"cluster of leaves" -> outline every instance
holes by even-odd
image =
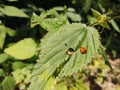
[[[107,19],[112,19],[108,21],[106,26],[105,24],[104,26],[109,28],[109,32],[108,29],[102,28],[98,25],[100,27],[98,27],[100,32],[102,32],[101,36],[102,38],[102,44],[107,48],[107,52],[112,56],[113,54],[113,57],[119,56],[119,54],[120,48],[115,46],[116,43],[119,47],[120,44],[118,43],[119,41],[118,37],[119,38],[120,38],[119,35],[120,37],[119,33],[117,33],[120,32],[119,21],[120,21],[119,18],[113,19],[116,17],[120,17],[120,8],[119,10],[120,6],[120,2],[119,0],[113,1],[109,0],[103,1],[105,0],[99,0],[95,1],[89,0],[72,0],[72,3],[75,8],[76,6],[76,9],[78,12],[79,13],[82,15],[82,21],[84,22],[88,21],[86,19],[88,18],[86,18],[87,16],[90,21],[89,16],[91,19],[90,11],[91,13],[91,8],[93,8],[99,11],[100,12],[102,13],[96,13],[98,14],[96,18],[95,16],[94,19],[95,21],[101,19],[99,18],[103,18],[105,16],[105,19],[107,15]],[[102,15],[99,14],[103,13],[102,14]],[[104,16],[102,17],[99,16]],[[115,32],[117,31],[118,31],[119,32]],[[113,30],[117,30],[115,31]]]
[[[38,24],[43,28],[49,32],[45,35],[45,36],[41,41],[40,46],[40,50],[38,62],[35,66],[34,70],[32,73],[32,78],[31,82],[32,82],[29,88],[29,90],[36,88],[36,90],[40,90],[38,89],[44,90],[46,84],[51,77],[60,78],[58,79],[63,79],[63,77],[67,77],[73,75],[71,74],[76,73],[80,70],[83,69],[84,66],[91,62],[91,59],[97,55],[101,49],[102,48],[101,46],[99,34],[95,28],[94,27],[86,26],[85,24],[77,23],[69,23],[69,22],[64,14],[59,14],[53,9],[51,10],[43,13],[39,16],[38,16],[35,14],[33,15],[31,23],[32,25],[31,24],[32,27]],[[80,53],[79,49],[82,47],[85,47],[87,51],[85,54]],[[73,51],[74,52],[69,51],[70,47]],[[59,18],[57,17],[61,17],[61,15],[65,18]],[[70,56],[68,52],[70,52],[72,53]],[[63,24],[64,22],[64,26]]]
[[[11,3],[15,3],[19,1],[17,0],[9,0],[5,1],[0,1],[0,90],[13,90],[18,88],[20,89],[24,89],[28,88],[26,86],[30,83],[31,71],[33,66],[33,62],[37,56],[33,57],[36,53],[37,55],[37,47],[36,49],[37,44],[34,39],[29,36],[26,36],[27,33],[26,32],[31,28],[28,28],[27,24],[26,26],[22,26],[22,23],[20,27],[16,26],[13,26],[14,20],[15,18],[19,19],[23,19],[28,20],[30,17],[30,15],[26,14],[23,9],[24,8],[20,9],[19,8],[11,5],[5,4],[5,2]],[[8,20],[13,19],[12,22]],[[27,62],[25,62],[22,60],[27,60]],[[34,35],[34,32],[32,32],[32,35]],[[17,61],[17,60],[21,60],[21,61]],[[17,23],[16,20],[15,23]],[[17,21],[19,21],[18,19]],[[25,24],[24,22],[23,24]],[[12,23],[12,27],[11,25]],[[22,31],[19,31],[20,30]],[[34,58],[31,58],[32,57]]]
[[[103,51],[101,46],[99,34],[95,28],[92,27],[94,26],[86,26],[85,24],[77,23],[72,23],[72,24],[65,18],[67,17],[63,15],[65,14],[57,14],[57,12],[53,9],[51,10],[43,13],[39,16],[38,17],[35,13],[32,18],[31,25],[33,27],[39,24],[41,27],[48,31],[48,32],[44,38],[42,38],[40,45],[40,50],[38,62],[35,66],[34,70],[32,73],[32,78],[31,82],[32,82],[29,88],[29,90],[36,88],[36,90],[42,89],[43,90],[44,90],[45,86],[50,79],[50,78],[55,77],[56,80],[56,78],[63,79],[63,77],[67,77],[72,75],[72,74],[77,72],[83,68],[86,65],[91,62],[91,59],[100,53],[98,52],[102,53],[104,58],[106,59],[106,57]],[[98,11],[92,10],[94,15],[96,19],[93,19],[94,23],[98,23],[98,25],[100,25],[106,28],[107,28],[107,24],[106,20],[107,16],[105,15],[100,15]],[[84,54],[80,53],[79,48],[82,48],[80,47],[84,47],[87,49],[87,53]],[[67,53],[70,52],[71,54]],[[71,48],[72,50],[72,51],[70,50]],[[63,17],[60,16],[62,15]],[[62,18],[57,18],[60,17]],[[63,24],[64,22],[64,26]]]
[[[26,89],[33,90],[33,89],[38,90],[62,90],[69,90],[67,89],[74,90],[90,90],[83,81],[81,75],[86,74],[86,70],[82,69],[89,63],[91,63],[92,59],[99,54],[103,54],[104,59],[107,60],[105,62],[109,64],[106,57],[101,45],[100,38],[97,28],[96,30],[93,26],[101,26],[105,28],[110,29],[109,23],[114,29],[119,32],[119,28],[115,21],[108,17],[109,14],[102,14],[92,8],[93,16],[85,15],[89,16],[88,19],[90,24],[88,25],[81,23],[84,19],[80,14],[78,14],[74,8],[67,8],[66,6],[62,7],[55,7],[48,11],[44,11],[44,9],[31,4],[35,1],[31,1],[27,0],[23,2],[26,4],[26,8],[24,5],[19,6],[23,1],[15,0],[7,0],[5,1],[0,1],[0,69],[0,90],[11,90],[15,89],[26,90]],[[88,10],[90,10],[92,4],[93,4],[97,1],[92,2],[91,0],[84,0],[83,6],[82,13],[88,13]],[[32,30],[28,25],[31,14],[34,12],[41,13],[39,12],[43,11],[40,16],[34,13],[31,19],[31,24]],[[102,5],[103,1],[98,1],[98,5],[95,4],[101,8],[102,13],[105,13],[105,9]],[[72,4],[77,6],[83,0],[71,0]],[[79,49],[82,47],[86,49],[86,53],[81,53]],[[103,72],[101,77],[96,76],[102,83],[104,77]],[[40,37],[44,35],[46,34],[39,43],[39,39],[37,35],[41,35]],[[99,68],[94,63],[93,67],[90,67],[92,70],[94,67]],[[10,3],[13,4],[18,3],[16,6],[9,5]],[[17,21],[18,23],[20,18],[20,25],[22,26],[17,25]],[[40,26],[36,31],[36,26]],[[34,65],[37,60],[37,63],[34,67]],[[39,34],[38,33],[38,29],[40,29]],[[106,22],[110,19],[111,19],[109,22]],[[102,65],[107,67],[105,64]],[[22,9],[17,8],[19,7]],[[8,20],[13,20],[11,21]]]

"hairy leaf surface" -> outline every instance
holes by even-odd
[[[35,90],[43,90],[43,86],[42,82],[43,82],[45,86],[45,84],[50,77],[54,74],[54,72],[60,68],[61,68],[57,74],[60,78],[64,77],[65,76],[69,76],[73,74],[75,72],[82,69],[85,65],[91,61],[92,57],[94,57],[98,52],[98,50],[100,46],[99,35],[96,29],[92,27],[89,27],[84,24],[78,23],[72,23],[74,24],[69,24],[64,26],[60,28],[59,29],[56,33],[48,33],[45,38],[44,37],[41,41],[41,49],[39,58],[38,62],[35,66],[33,73],[32,83],[29,90],[32,90],[34,86],[35,87],[40,87],[39,88]],[[79,47],[85,47],[87,51],[85,54],[80,53]],[[71,55],[67,54],[67,53],[70,48],[73,49],[73,54]],[[41,84],[37,86],[36,86],[36,84],[38,80]],[[42,78],[39,77],[43,76],[42,77]]]
[[[37,25],[39,25],[43,28],[48,31],[57,31],[59,27],[63,26],[67,24],[68,24],[67,16],[62,14],[58,14],[55,10],[50,10],[46,12],[42,12],[40,16],[39,16],[35,14],[34,13],[31,19],[31,27],[33,27]]]

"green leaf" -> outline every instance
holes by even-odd
[[[72,86],[71,88],[70,86],[70,90],[78,90],[78,88],[74,86]]]
[[[3,69],[0,69],[0,77],[3,77],[4,73]]]
[[[60,15],[54,10],[49,10],[51,11],[43,12],[42,12],[40,16],[39,16],[35,14],[33,14],[33,17],[31,19],[31,27],[33,27],[39,24],[41,27],[48,31],[57,31],[58,28],[67,24],[68,24],[68,20],[66,15],[60,14]]]
[[[31,86],[28,88],[28,90],[33,90],[33,89],[36,89],[36,90],[44,90],[44,89],[48,89],[48,87],[47,86],[45,86],[46,84],[49,85],[49,83],[51,80],[50,80],[52,78],[51,76],[52,76],[52,74],[53,72],[49,72],[46,70],[38,76],[36,77],[33,77],[31,81],[32,83],[31,83]],[[50,79],[49,78],[50,78]],[[35,82],[34,82],[35,81]],[[47,82],[48,81],[48,82]]]
[[[55,79],[52,77],[51,77],[46,84],[45,90],[51,90],[53,87]],[[53,90],[54,90],[54,89],[53,88]]]
[[[6,28],[5,27],[0,25],[0,49],[2,49],[5,41],[6,33]]]
[[[67,11],[70,12],[76,12],[75,8],[69,7],[68,7]]]
[[[64,7],[56,6],[58,7],[53,7],[54,10],[59,11],[64,11]]]
[[[76,85],[76,86],[78,89],[79,90],[90,90],[86,84],[81,80],[77,80]]]
[[[71,57],[70,59],[69,57],[69,61],[65,64],[63,69],[61,70],[60,75],[60,76],[64,77],[62,76],[67,76],[73,74],[71,73],[77,72],[77,71],[82,69],[88,62],[91,62],[92,57],[94,57],[98,54],[98,50],[100,46],[99,35],[96,29],[92,27],[86,27],[87,33],[86,31],[87,35],[85,36],[81,36],[85,38],[82,42],[80,41],[79,40],[78,44],[81,43],[76,51]],[[87,53],[85,54],[81,54],[79,50],[80,47],[85,47],[87,49]]]
[[[67,8],[66,13],[67,16],[73,21],[81,21],[81,16],[78,14],[74,12],[76,12],[74,8]],[[53,9],[57,11],[65,12],[63,11],[65,11],[64,7],[54,7]]]
[[[68,90],[67,87],[64,82],[61,82],[61,83],[55,84],[55,86],[51,90]],[[50,90],[50,89],[49,90]]]
[[[102,46],[100,46],[99,51],[99,52],[102,56],[105,61],[105,64],[109,66],[113,72],[113,69],[109,61],[105,51],[104,51]]]
[[[113,20],[109,20],[109,22],[113,27],[116,31],[120,33],[120,29],[115,21],[112,19]]]
[[[81,69],[90,62],[93,57],[98,54],[98,50],[101,44],[99,38],[99,34],[95,28],[86,26],[85,24],[77,23],[72,23],[74,24],[69,24],[64,26],[60,28],[59,28],[58,32],[52,34],[50,33],[47,34],[45,38],[42,39],[41,44],[41,49],[40,56],[38,62],[35,66],[33,73],[33,76],[32,83],[37,83],[36,80],[37,80],[42,83],[43,83],[47,82],[45,81],[40,80],[40,75],[43,75],[43,73],[47,72],[46,77],[45,75],[46,80],[51,76],[53,75],[53,74],[56,70],[56,68],[61,68],[58,74],[59,77],[69,76]],[[85,47],[87,51],[85,54],[80,53],[79,48],[81,47]],[[71,47],[73,49],[73,53],[74,54],[70,55],[66,53]],[[40,88],[38,89],[35,90],[45,90]],[[35,86],[31,84],[30,88]],[[44,80],[44,78],[41,78],[42,79]],[[34,88],[30,89],[31,90]]]
[[[100,18],[101,14],[96,10],[95,9],[91,9],[94,17],[96,18]]]
[[[7,54],[2,53],[1,55],[0,53],[0,63],[2,63],[6,61],[9,57]]]
[[[18,61],[14,62],[12,64],[12,69],[14,70],[21,69],[26,66],[26,64],[22,62]]]
[[[11,36],[15,36],[16,32],[16,31],[10,28],[6,28],[6,32],[9,36],[13,37]]]
[[[13,77],[9,76],[5,77],[5,78],[2,83],[2,90],[14,90],[15,82]]]
[[[93,1],[91,0],[85,0],[84,2],[82,1],[80,2],[84,4],[83,5],[82,8],[85,13],[89,13],[88,12],[91,7]]]
[[[0,11],[4,14],[8,16],[22,17],[27,18],[28,18],[28,15],[26,14],[21,10],[16,7],[7,5],[2,6],[4,7],[0,7]]]
[[[79,14],[71,12],[68,12],[66,13],[69,18],[73,21],[81,21],[81,18]]]
[[[93,9],[91,9],[94,17],[89,20],[91,20],[90,23],[91,21],[94,26],[97,25],[99,25],[105,28],[110,29],[108,23],[107,24],[108,18],[106,14],[102,14],[97,11]]]
[[[11,46],[5,49],[4,52],[13,57],[17,59],[23,60],[31,57],[34,55],[35,55],[36,51],[36,44],[32,38],[27,38],[23,40],[22,40]]]
[[[33,65],[29,65],[21,69],[18,69],[12,72],[12,74],[16,82],[17,83],[21,83],[28,84],[30,82],[31,74],[31,70],[33,67]]]
[[[0,25],[0,48],[1,50],[3,46],[5,41],[6,36],[6,32],[9,36],[14,36],[16,34],[15,30],[12,29],[4,26],[2,25]]]

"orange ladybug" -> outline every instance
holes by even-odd
[[[80,49],[80,53],[83,54],[85,54],[87,52],[86,48],[82,47]]]

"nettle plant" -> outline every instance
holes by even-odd
[[[79,22],[75,23],[70,23],[68,19],[69,15],[65,12],[60,14],[54,9],[51,9],[51,10],[44,12],[41,13],[40,16],[33,14],[33,16],[31,20],[31,27],[33,27],[37,25],[40,25],[44,30],[48,31],[46,35],[41,39],[39,57],[37,63],[34,67],[32,74],[31,83],[28,89],[29,90],[34,90],[32,89],[39,90],[58,90],[56,86],[55,85],[59,83],[61,83],[61,81],[65,81],[68,77],[74,76],[74,74],[80,71],[89,63],[91,63],[91,60],[96,57],[100,54],[102,55],[107,65],[108,64],[109,66],[109,61],[108,63],[107,58],[100,40],[100,35],[97,29],[92,26],[99,25],[108,28],[107,22],[107,18],[109,18],[105,15],[106,14],[102,15],[98,12],[94,10],[92,10],[93,12],[94,18],[91,18],[91,24],[89,25],[84,24]],[[63,88],[60,90],[67,90],[64,83],[63,82],[60,86],[59,84],[59,88]],[[88,90],[83,84],[85,90]],[[80,17],[78,17],[78,20],[80,20]],[[77,81],[76,81],[76,83],[81,82]]]
[[[81,74],[80,72],[84,69],[84,67],[91,63],[92,59],[97,57],[100,53],[103,57],[105,61],[106,65],[110,66],[111,67],[107,59],[107,57],[100,40],[100,35],[98,31],[94,26],[103,26],[101,27],[106,28],[110,29],[109,28],[108,22],[109,23],[113,26],[116,31],[120,32],[119,29],[116,24],[111,18],[106,15],[108,14],[101,14],[97,11],[93,9],[92,8],[93,15],[94,16],[89,18],[89,25],[81,23],[81,18],[77,13],[76,14],[74,9],[70,8],[64,10],[63,8],[55,8],[50,10],[42,12],[39,16],[34,13],[31,19],[31,28],[36,27],[34,26],[39,25],[42,29],[47,31],[46,35],[41,39],[39,46],[37,46],[36,42],[31,38],[26,38],[4,49],[4,54],[0,55],[5,58],[3,58],[2,62],[3,62],[9,58],[8,55],[14,57],[15,60],[27,60],[36,55],[39,55],[39,58],[36,60],[37,62],[34,67],[32,72],[31,69],[33,66],[33,64],[27,67],[20,70],[16,70],[12,72],[12,74],[16,82],[17,83],[21,83],[20,88],[22,89],[26,89],[29,84],[28,90],[69,90],[67,89],[74,90],[89,90],[89,89],[80,78]],[[2,41],[0,48],[1,46],[2,48],[5,39],[5,35],[9,32],[13,34],[14,34],[13,30],[10,29],[3,26],[0,27],[6,30],[8,30],[4,33],[1,33]],[[15,62],[14,64],[13,62],[13,68],[17,66],[18,67],[22,66],[24,65],[19,62]],[[3,86],[6,87],[7,83],[5,82],[10,81],[8,76],[3,83]],[[73,21],[72,23],[69,21]],[[59,11],[60,13],[56,12]],[[27,69],[27,74],[26,72]]]

